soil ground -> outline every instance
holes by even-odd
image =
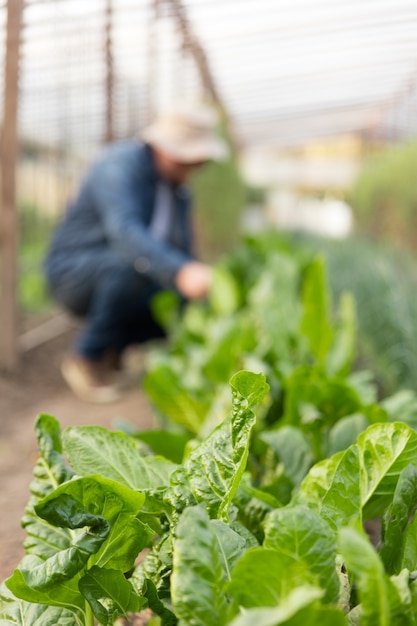
[[[47,413],[56,417],[62,426],[94,424],[112,428],[115,419],[127,420],[140,430],[153,427],[152,411],[138,383],[120,402],[104,406],[89,404],[76,398],[67,387],[60,374],[59,364],[70,344],[75,331],[71,329],[56,338],[22,355],[18,373],[14,375],[0,375],[0,582],[9,576],[23,555],[22,543],[25,535],[19,524],[28,498],[33,466],[38,456],[36,439],[33,427],[38,413]],[[144,360],[138,351],[131,360],[137,371],[139,361]]]

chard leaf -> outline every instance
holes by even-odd
[[[293,426],[284,426],[276,430],[263,431],[259,436],[260,439],[270,446],[278,458],[283,464],[286,476],[289,478],[294,486],[298,486],[306,475],[314,460],[310,444],[300,429]]]
[[[357,329],[357,321],[355,300],[351,293],[345,292],[341,295],[338,314],[338,319],[332,345],[330,351],[327,356],[327,368],[328,374],[346,376],[350,373],[355,356]]]
[[[304,307],[304,311],[300,327],[301,333],[307,337],[310,347],[312,353],[317,359],[320,364],[324,364],[326,358],[331,344],[333,332],[329,317],[330,296],[326,282],[324,263],[323,258],[317,258],[306,267],[302,291],[302,298]]]
[[[405,468],[401,473],[394,494],[393,501],[383,516],[382,531],[382,544],[379,553],[388,574],[397,574],[402,569],[401,564],[402,551],[404,540],[404,533],[412,513],[417,503],[417,468],[411,464]],[[414,564],[417,566],[417,559]]]
[[[301,366],[294,370],[286,382],[286,393],[284,411],[284,418],[286,424],[299,427],[308,424],[315,420],[329,426],[338,422],[341,418],[358,412],[361,408],[361,400],[356,390],[343,379],[339,378],[331,378],[327,376],[318,368]],[[305,407],[311,408],[310,413],[305,411]]]
[[[160,457],[143,457],[138,442],[132,437],[120,432],[113,432],[98,426],[67,427],[63,435],[63,442],[65,453],[72,467],[79,476],[85,476],[93,474],[99,474],[104,477],[120,483],[132,489],[142,491],[153,490],[166,485],[169,481],[169,477],[176,465]]]
[[[78,626],[79,622],[73,612],[57,607],[48,606],[30,602],[25,602],[16,598],[3,584],[0,588],[0,624],[3,626]]]
[[[210,517],[227,519],[228,511],[245,468],[248,454],[250,435],[256,420],[252,407],[261,401],[269,388],[263,375],[243,371],[234,375],[230,382],[233,392],[233,408],[231,414],[203,441],[193,450],[183,465],[171,475],[171,487],[167,493],[166,499],[178,512],[189,506],[201,502],[205,505]]]
[[[188,390],[184,390],[181,375],[163,363],[155,366],[146,375],[143,382],[144,389],[152,404],[161,412],[163,416],[182,426],[192,433],[198,433],[200,430],[210,406],[205,398],[200,398]]]
[[[401,556],[401,568],[406,568],[412,572],[417,571],[417,516],[415,515],[413,520],[407,527],[405,531]],[[416,608],[417,610],[417,603]]]
[[[179,464],[183,461],[186,446],[191,437],[190,434],[169,432],[169,431],[152,430],[150,431],[143,431],[135,433],[134,437],[147,444],[154,454],[163,456],[166,459],[174,463]]]
[[[233,597],[234,603],[245,608],[262,607],[274,607],[279,605],[290,595],[294,588],[302,586],[315,587],[315,578],[308,569],[304,562],[287,554],[279,553],[278,551],[265,548],[253,548],[244,554],[233,569],[231,582],[226,586],[227,593]],[[324,596],[324,591],[317,588],[320,597]]]
[[[73,471],[68,467],[62,454],[61,431],[58,421],[52,416],[42,414],[36,419],[35,428],[40,452],[40,456],[33,470],[34,477],[30,485],[31,496],[25,509],[25,513],[21,523],[27,534],[24,544],[26,553],[48,558],[57,552],[68,547],[71,541],[71,533],[67,530],[55,528],[37,516],[34,510],[36,504],[60,485],[70,479],[73,475]]]
[[[85,510],[83,506],[69,494],[61,494],[57,508],[52,511],[53,515],[48,515],[48,520],[60,523],[71,529],[83,529],[74,539],[70,546],[50,557],[45,561],[35,556],[27,556],[22,560],[18,570],[7,581],[7,586],[16,596],[21,598],[17,581],[23,579],[25,584],[33,590],[42,592],[48,590],[56,585],[72,579],[81,570],[85,567],[91,555],[97,553],[103,543],[110,533],[110,525],[102,516],[92,514]]]
[[[94,515],[106,521],[109,527],[108,538],[90,561],[90,564],[95,564],[101,567],[119,569],[123,572],[129,571],[133,565],[137,555],[149,542],[154,533],[149,527],[137,518],[145,499],[144,495],[128,488],[117,482],[98,476],[89,476],[73,480],[60,487],[37,505],[36,512],[50,523],[65,528],[73,528],[75,515],[91,515],[89,511],[94,511]],[[71,507],[72,501],[77,504],[78,509]]]
[[[155,584],[149,579],[145,579],[143,587],[143,595],[147,600],[149,608],[157,615],[161,618],[161,626],[176,626],[178,621],[174,613],[165,607],[165,606],[160,599]]]
[[[270,608],[253,608],[244,610],[227,626],[301,626],[346,626],[346,619],[341,611],[337,609],[330,609],[326,607],[319,607],[315,606],[316,601],[320,599],[322,591],[316,588],[308,586],[299,586],[290,592],[288,596],[282,600],[278,606]]]
[[[227,602],[224,587],[225,582],[224,565],[220,554],[218,540],[206,512],[200,507],[192,507],[185,510],[181,516],[176,529],[176,538],[174,542],[173,561],[173,570],[171,578],[171,596],[175,614],[189,626],[206,626],[211,623],[220,626],[225,625]]]
[[[392,499],[401,472],[410,464],[417,463],[417,434],[405,424],[397,423],[378,423],[371,426],[358,437],[358,442],[343,453],[339,453],[313,467],[301,485],[299,492],[294,499],[294,503],[306,505],[320,513],[332,527],[347,525],[352,521],[375,518],[382,514]]]
[[[410,620],[410,607],[402,602],[397,588],[385,573],[382,561],[367,539],[360,533],[352,528],[341,528],[339,535],[340,551],[344,559],[349,574],[355,577],[359,598],[361,602],[360,620],[361,626],[407,626],[415,623]]]
[[[122,616],[126,616],[128,612],[137,612],[142,609],[146,603],[146,599],[138,596],[130,583],[119,570],[107,569],[102,569],[94,565],[79,581],[79,589],[90,605],[97,620],[104,626],[112,626],[117,618]]]
[[[316,581],[326,593],[324,599],[329,602],[337,602],[339,595],[339,579],[336,569],[336,539],[329,525],[315,512],[305,507],[297,507],[277,509],[267,515],[265,523],[265,534],[264,547],[276,550],[279,554],[291,556],[295,560],[301,560],[316,577]]]
[[[209,296],[209,303],[214,313],[219,316],[230,315],[238,309],[240,298],[239,288],[232,274],[223,267],[217,266],[214,270]]]
[[[311,508],[327,521],[333,529],[361,518],[361,497],[359,481],[359,469],[358,450],[356,446],[351,446],[346,452],[342,452],[313,466],[302,483],[299,491],[293,500],[295,504],[302,504]]]
[[[288,596],[295,587],[305,585],[314,587],[315,578],[308,569],[304,562],[288,554],[281,553],[273,549],[255,548],[246,552],[238,561],[232,572],[231,582],[226,587],[227,593],[232,595],[237,604],[246,608],[257,607],[273,607],[279,605],[282,600]],[[324,590],[320,590],[320,596],[324,594]]]
[[[82,614],[85,608],[85,602],[79,592],[78,587],[79,575],[75,575],[71,580],[64,580],[60,583],[52,584],[47,588],[46,583],[44,589],[36,588],[32,588],[31,583],[34,582],[37,588],[37,581],[36,576],[40,573],[40,580],[45,583],[47,572],[45,570],[45,562],[39,557],[32,555],[28,555],[23,558],[18,567],[10,578],[6,579],[5,584],[15,597],[25,601],[25,602],[64,608],[69,610],[78,615]]]
[[[411,464],[417,464],[417,433],[405,424],[397,423],[374,424],[358,437],[357,445],[360,453],[361,467],[361,490],[364,509],[364,519],[371,519],[382,514],[392,499],[400,475],[404,468]]]
[[[343,451],[356,442],[358,436],[370,425],[369,421],[365,415],[359,413],[341,418],[331,429],[329,433],[327,453],[330,456],[340,451]]]
[[[210,525],[217,541],[217,546],[223,568],[224,576],[226,580],[231,580],[231,571],[238,560],[253,544],[250,536],[243,536],[237,532],[229,525],[220,520],[210,520]],[[255,545],[257,544],[255,539]]]

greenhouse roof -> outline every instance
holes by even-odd
[[[201,79],[201,54],[219,98],[228,112],[238,141],[247,144],[293,145],[312,139],[353,132],[397,138],[416,132],[417,106],[417,2],[411,0],[301,0],[161,0],[25,0],[21,86],[21,131],[24,136],[59,143],[81,140],[100,141],[106,117],[106,89],[109,85],[105,59],[111,51],[115,135],[124,136],[143,126],[156,111],[179,99],[195,99],[207,95],[207,85]]]

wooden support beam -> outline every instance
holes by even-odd
[[[20,40],[23,10],[23,0],[7,0],[7,29],[4,73],[5,77],[4,96],[4,110],[1,141],[0,158],[1,175],[0,240],[1,267],[0,272],[1,297],[0,302],[0,368],[11,372],[17,369],[18,359],[17,276],[18,217],[16,203],[16,167],[18,155],[18,104]]]
[[[205,52],[197,37],[194,33],[187,17],[185,8],[181,0],[167,0],[173,11],[175,17],[177,21],[178,27],[183,39],[183,47],[188,50],[193,57],[199,70],[202,82],[205,90],[211,101],[223,111],[225,110],[222,102]]]

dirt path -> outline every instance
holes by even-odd
[[[33,428],[38,413],[47,413],[56,417],[60,422],[63,428],[69,425],[95,424],[111,428],[115,419],[119,418],[127,420],[139,428],[148,428],[153,426],[152,412],[146,398],[138,386],[119,402],[108,406],[99,406],[85,403],[75,397],[67,388],[60,375],[59,363],[70,342],[73,330],[42,346],[27,353],[22,360],[21,367],[18,375],[14,377],[0,377],[0,577],[0,581],[9,576],[23,555],[22,543],[25,535],[20,526],[20,522],[28,496],[28,487],[32,477],[32,469],[37,457],[37,443]]]

